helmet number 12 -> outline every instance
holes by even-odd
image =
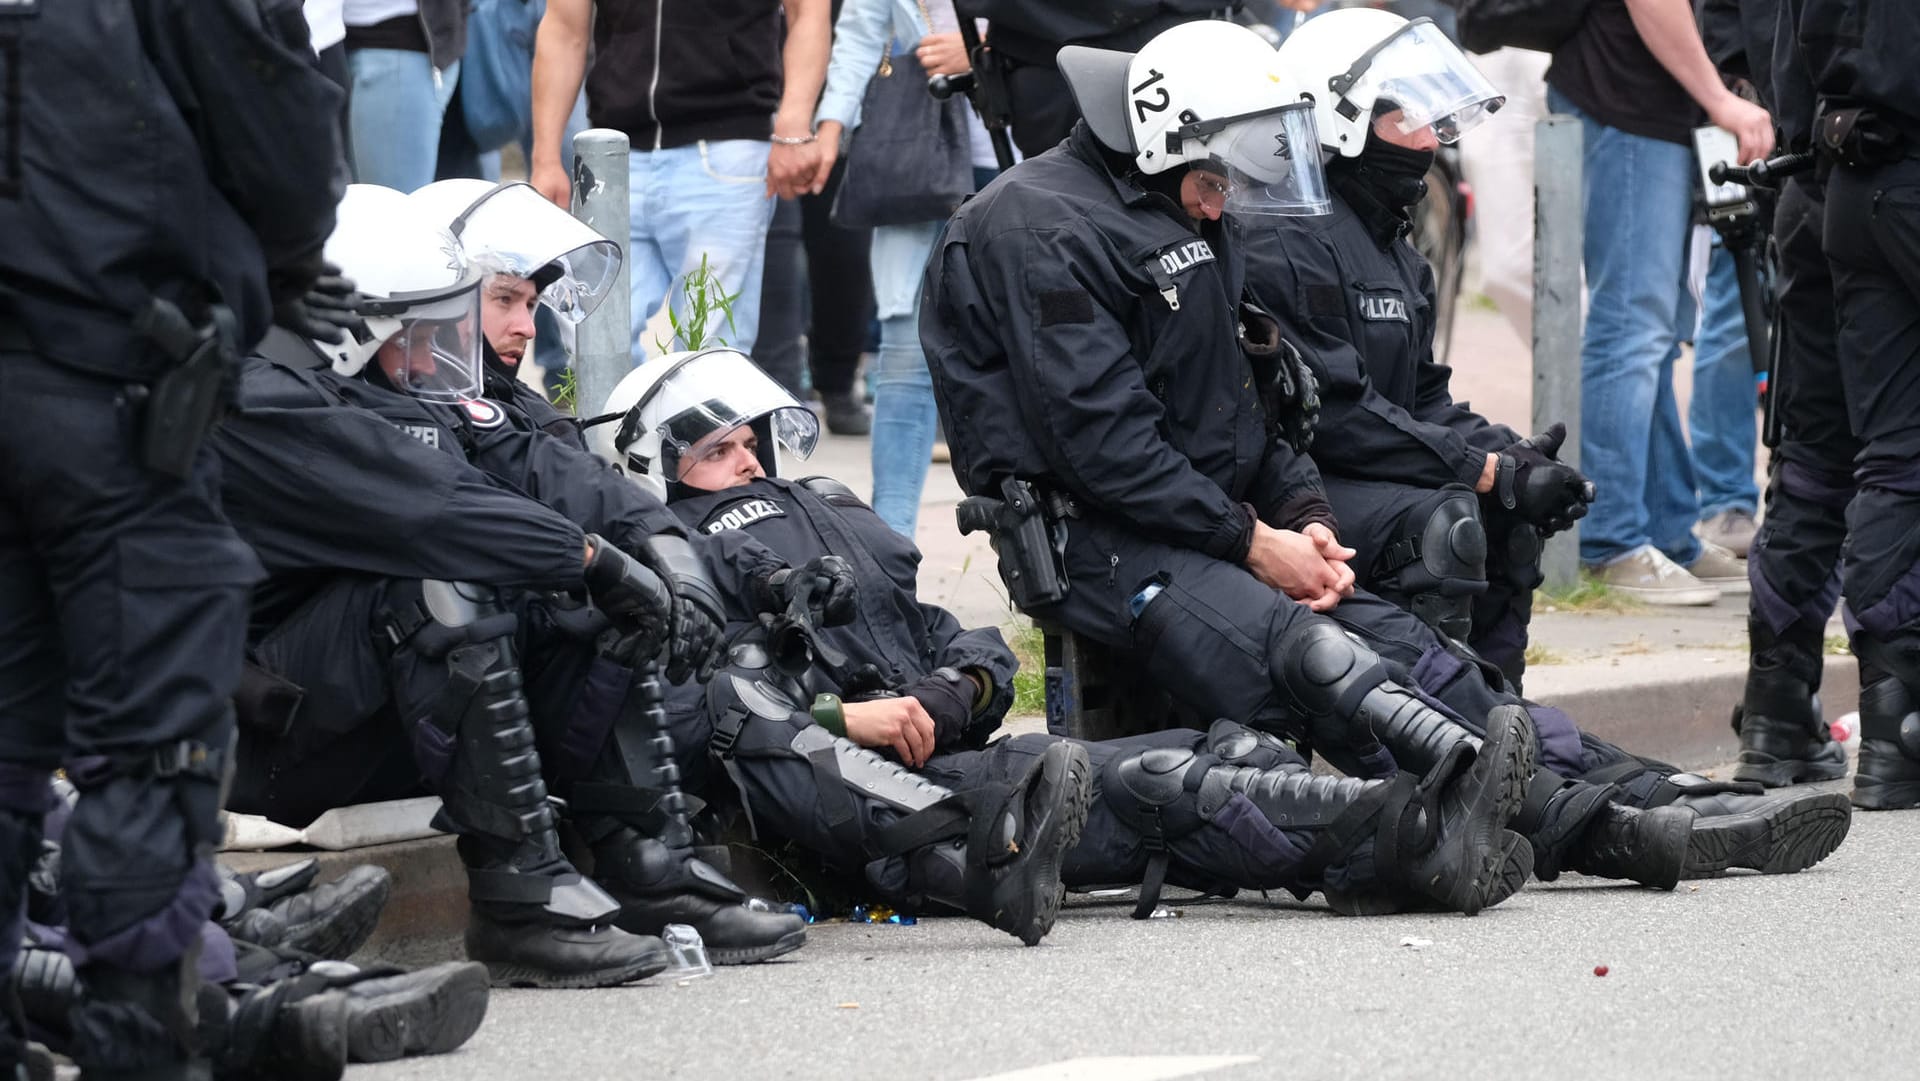
[[[1149,69],[1147,79],[1130,91],[1134,96],[1133,102],[1138,122],[1144,123],[1149,112],[1155,113],[1164,111],[1170,106],[1170,94],[1164,86],[1155,86],[1166,77],[1155,69]],[[1139,96],[1152,87],[1158,96],[1157,100]]]

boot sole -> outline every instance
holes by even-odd
[[[1788,787],[1794,784],[1839,779],[1846,775],[1848,767],[1843,754],[1838,763],[1803,759],[1782,759],[1752,751],[1744,751],[1733,775],[1733,780],[1758,783],[1768,789]]]
[[[443,978],[435,983],[372,999],[350,998],[348,1025],[348,1060],[363,1063],[390,1061],[404,1056],[448,1053],[462,1045],[477,1031],[486,1015],[489,997],[489,973],[485,965],[469,962],[439,966],[447,970]]]
[[[763,962],[799,950],[806,942],[806,929],[802,927],[765,946],[708,950],[708,960],[715,965],[743,965]]]
[[[1501,706],[1489,713],[1486,736],[1471,768],[1454,784],[1478,784],[1481,788],[1469,834],[1461,842],[1484,852],[1479,864],[1465,881],[1459,881],[1437,898],[1446,908],[1472,917],[1490,903],[1488,899],[1502,887],[1510,856],[1504,828],[1521,806],[1536,757],[1536,741],[1530,721],[1518,707]]]
[[[1876,811],[1909,809],[1920,806],[1920,781],[1884,781],[1856,774],[1851,796],[1852,805],[1863,810]]]
[[[585,989],[618,986],[649,978],[665,970],[670,964],[663,948],[640,960],[624,965],[578,972],[558,972],[510,962],[484,961],[491,986],[502,988]]]
[[[1850,827],[1851,813],[1846,796],[1834,792],[1786,802],[1762,812],[1697,820],[1689,835],[1683,878],[1714,877],[1734,868],[1752,869],[1768,875],[1794,873],[1816,864],[1840,846]]]
[[[345,960],[371,936],[391,892],[391,878],[383,875],[374,881],[373,887],[348,898],[345,903],[329,912],[327,918],[288,928],[282,944],[329,960]]]
[[[994,926],[1015,935],[1028,947],[1037,945],[1053,928],[1066,892],[1059,875],[1064,855],[1078,840],[1087,819],[1091,786],[1091,766],[1083,749],[1066,743],[1052,744],[1040,761],[1038,785],[1061,790],[1061,806],[1041,834],[1031,839],[1042,847],[1032,854],[1019,879],[1030,884],[1047,884],[1044,889],[1026,891],[1038,894],[1032,911],[1006,919],[1002,913],[992,921]],[[1021,798],[1031,797],[1031,787]]]
[[[1530,841],[1516,831],[1504,830],[1501,843],[1497,847],[1501,850],[1498,872],[1490,885],[1482,904],[1482,910],[1496,906],[1522,889],[1533,874],[1534,854]]]

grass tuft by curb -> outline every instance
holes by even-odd
[[[1543,587],[1536,594],[1536,609],[1547,612],[1566,612],[1578,614],[1597,613],[1626,613],[1640,611],[1644,606],[1639,602],[1603,583],[1586,571],[1582,571],[1578,583],[1568,590],[1555,590]]]
[[[1526,648],[1524,655],[1525,664],[1530,668],[1563,664],[1566,660],[1565,656],[1537,642],[1530,642]]]
[[[1037,626],[1025,619],[1017,619],[1003,629],[1003,633],[1020,663],[1014,678],[1015,700],[1009,712],[1014,715],[1043,714],[1045,710],[1044,659],[1044,636]]]
[[[1828,656],[1852,656],[1849,639],[1843,635],[1829,635],[1824,637],[1823,648],[1823,653]]]

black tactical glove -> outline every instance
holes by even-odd
[[[684,683],[690,675],[705,683],[722,662],[725,609],[720,593],[707,574],[705,566],[687,538],[670,534],[657,534],[648,538],[639,551],[640,558],[670,585],[673,599],[668,680],[675,684]]]
[[[269,278],[275,323],[303,338],[337,344],[344,340],[345,333],[363,322],[356,308],[359,299],[354,283],[342,275],[340,269],[316,255],[298,266],[271,272]]]
[[[592,550],[584,574],[588,591],[597,606],[611,619],[620,638],[632,638],[625,646],[626,658],[622,664],[647,660],[667,638],[673,615],[674,599],[671,591],[657,574],[601,537],[589,533],[587,539]],[[639,652],[648,641],[653,643],[653,650],[645,654]]]
[[[757,610],[776,614],[786,610],[801,583],[811,583],[813,588],[808,608],[817,626],[838,626],[851,622],[856,615],[858,586],[850,566],[840,557],[828,555],[814,558],[799,568],[780,568],[756,583],[755,598]]]
[[[1566,436],[1565,424],[1555,423],[1544,432],[1510,446],[1499,454],[1492,495],[1503,509],[1511,511],[1549,535],[1566,529],[1585,515],[1596,494],[1593,484],[1577,470],[1557,461],[1557,453]]]
[[[901,688],[900,694],[917,699],[935,724],[936,745],[950,744],[958,739],[971,719],[978,688],[972,679],[951,667],[942,667],[922,678]]]

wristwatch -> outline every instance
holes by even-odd
[[[814,722],[837,736],[845,737],[847,733],[843,702],[836,694],[822,693],[815,697],[810,707],[809,713]]]

